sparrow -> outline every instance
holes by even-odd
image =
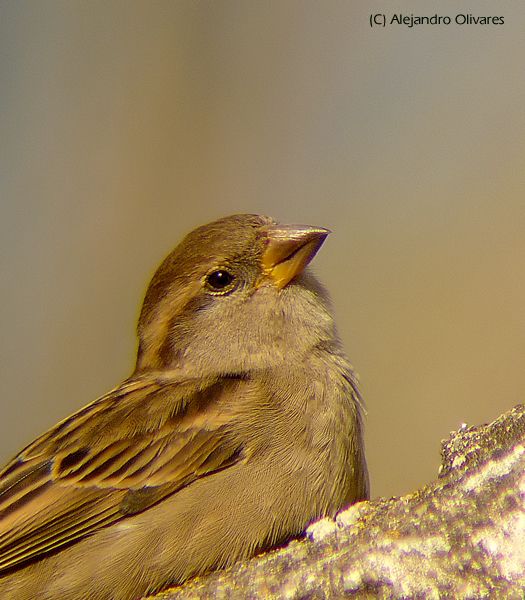
[[[60,422],[26,447],[0,473],[0,599],[5,600],[132,600],[249,557],[300,535],[313,520],[334,514],[348,504],[368,498],[368,477],[364,454],[361,401],[356,378],[338,339],[328,295],[307,267],[329,233],[325,228],[279,224],[269,217],[243,214],[224,218],[191,231],[158,268],[148,288],[138,322],[138,351],[134,373],[115,389]]]

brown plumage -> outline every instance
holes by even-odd
[[[338,341],[327,295],[306,268],[329,232],[321,228],[279,225],[269,218],[255,215],[234,215],[194,230],[161,264],[149,286],[139,320],[139,347],[135,372],[117,388],[53,427],[21,452],[0,474],[0,599],[131,600],[215,568],[220,568],[300,534],[313,519],[334,513],[347,504],[368,497],[368,480],[363,449],[359,394],[356,379]]]

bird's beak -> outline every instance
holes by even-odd
[[[296,276],[302,272],[315,255],[323,243],[330,231],[324,228],[298,225],[277,225],[266,228],[265,232],[267,239],[267,244],[262,257],[262,268],[264,273],[278,289],[282,289]]]

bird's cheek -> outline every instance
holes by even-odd
[[[242,303],[228,306],[212,315],[206,315],[206,319],[201,321],[200,335],[195,336],[187,348],[186,357],[206,364],[206,371],[214,368],[223,372],[232,372],[271,367],[277,360],[282,360],[282,342],[283,324],[278,312],[263,299],[258,299],[254,295]]]

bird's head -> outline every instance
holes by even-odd
[[[224,218],[194,230],[168,255],[155,274],[148,288],[138,323],[139,346],[136,371],[182,368],[189,374],[214,375],[245,372],[284,364],[294,356],[302,356],[317,344],[336,339],[328,297],[318,281],[305,269],[324,241],[330,231],[319,227],[280,225],[270,218],[257,215],[242,214]]]

